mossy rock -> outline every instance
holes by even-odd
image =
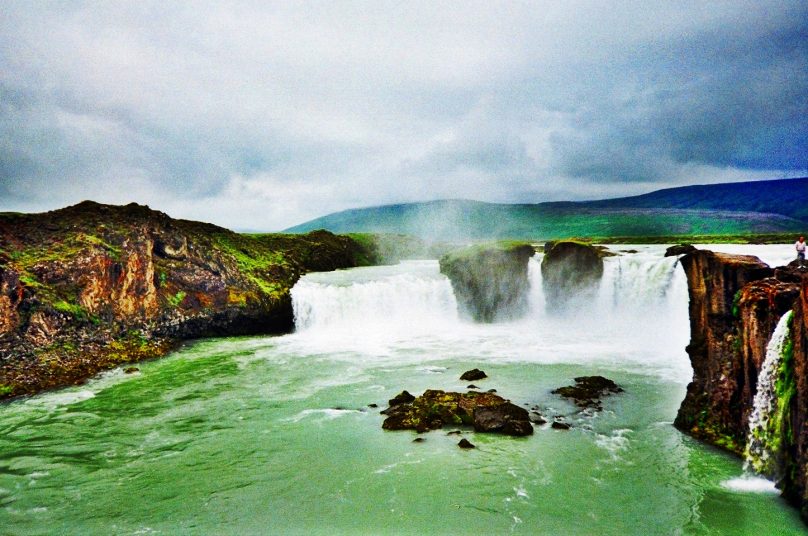
[[[545,245],[545,254],[541,266],[543,287],[546,299],[546,307],[549,312],[565,312],[587,306],[588,301],[593,299],[603,274],[604,268],[603,258],[604,252],[594,246],[576,241],[558,241]]]
[[[440,258],[440,271],[450,279],[458,304],[459,313],[462,317],[484,323],[513,320],[522,317],[527,311],[527,300],[529,292],[528,261],[535,251],[532,245],[522,242],[498,242],[496,243],[475,245],[450,252]]]

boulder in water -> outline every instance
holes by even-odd
[[[496,394],[475,392],[460,393],[437,390],[426,390],[424,394],[416,398],[410,403],[403,403],[392,406],[383,412],[387,417],[381,426],[387,430],[399,430],[410,429],[422,432],[441,428],[445,425],[472,425],[476,431],[498,433],[517,436],[529,435],[533,431],[527,411],[512,404]]]
[[[568,386],[559,388],[552,391],[553,394],[558,394],[563,397],[572,399],[576,405],[582,408],[590,408],[598,410],[602,409],[600,403],[601,397],[613,393],[619,393],[624,391],[611,380],[601,376],[583,376],[574,378],[575,382],[575,386]]]
[[[475,445],[468,441],[468,440],[464,438],[463,437],[458,444],[459,447],[463,449],[471,449],[476,448]]]
[[[469,381],[474,381],[482,379],[487,378],[486,372],[476,368],[465,372],[460,376],[460,380]]]
[[[411,394],[408,391],[404,390],[393,398],[388,401],[389,406],[396,406],[396,405],[409,403],[415,400],[415,397]]]
[[[530,423],[529,413],[524,409],[509,402],[492,406],[480,406],[475,408],[473,414],[474,429],[478,432],[492,432],[501,433],[514,436],[524,436],[533,434],[533,429]]]

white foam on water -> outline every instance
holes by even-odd
[[[767,479],[757,476],[745,475],[743,476],[730,479],[721,482],[721,487],[728,490],[741,493],[766,493],[779,494],[780,490],[775,487],[775,483]]]
[[[358,410],[346,409],[326,408],[328,409],[310,409],[304,410],[292,417],[282,420],[285,422],[297,423],[305,419],[314,418],[315,422],[320,422],[335,419],[349,415],[364,413]]]
[[[79,390],[71,390],[48,393],[35,397],[25,401],[25,405],[53,408],[66,405],[70,405],[94,398],[96,396],[94,390],[84,389]]]

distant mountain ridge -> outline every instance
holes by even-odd
[[[290,228],[286,232],[305,232],[316,229],[325,229],[339,233],[361,232],[402,233],[437,240],[470,240],[507,238],[524,239],[549,239],[570,236],[616,237],[621,236],[658,236],[676,234],[738,234],[792,232],[804,232],[808,226],[808,177],[795,179],[783,179],[677,187],[659,190],[637,196],[581,202],[551,202],[532,204],[499,204],[465,200],[444,200],[390,205],[348,210],[327,215]]]

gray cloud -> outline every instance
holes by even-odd
[[[806,174],[808,97],[808,9],[803,2],[652,3],[642,2],[489,3],[435,4],[431,2],[317,3],[196,3],[116,2],[35,3],[7,0],[0,18],[0,210],[46,210],[87,198],[116,203],[139,201],[181,217],[202,219],[237,228],[279,229],[328,212],[363,205],[450,197],[523,202],[625,195],[673,185]]]

